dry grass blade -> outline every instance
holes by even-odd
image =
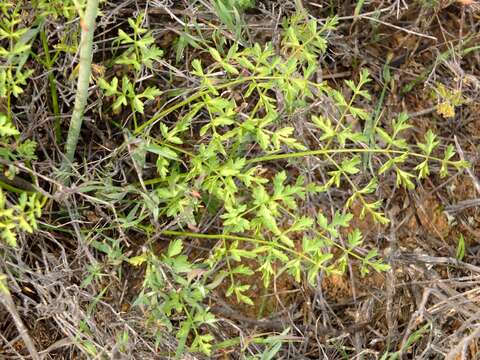
[[[6,276],[0,272],[0,302],[7,310],[14,322],[18,330],[18,332],[29,352],[32,359],[35,360],[40,360],[40,357],[35,345],[30,335],[28,330],[24,324],[11,295],[6,282]]]

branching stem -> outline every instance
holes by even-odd
[[[332,154],[341,153],[367,153],[390,154],[402,155],[406,153],[412,156],[420,158],[442,162],[444,160],[439,158],[418,153],[411,152],[403,150],[382,149],[360,148],[345,148],[343,149],[321,149],[296,152],[279,154],[275,154],[258,157],[247,160],[247,163],[256,163],[276,160],[311,156]],[[450,165],[457,164],[458,161],[447,160],[446,163]]]

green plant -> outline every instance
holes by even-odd
[[[432,97],[436,98],[437,102],[437,113],[441,115],[445,118],[453,118],[455,115],[455,107],[462,105],[465,101],[460,90],[455,90],[447,89],[442,83],[437,83],[432,93]]]
[[[17,98],[22,94],[28,78],[33,74],[33,70],[25,68],[25,64],[30,55],[32,42],[39,30],[39,26],[30,28],[24,26],[21,14],[22,2],[15,3],[3,0],[0,4],[0,100],[6,100],[6,114],[0,112],[0,170],[4,178],[11,181],[19,171],[13,162],[21,160],[28,163],[36,158],[35,153],[36,143],[31,140],[20,141],[19,136],[20,134],[12,122],[12,97]],[[37,228],[36,218],[41,215],[41,204],[37,194],[30,194],[0,180],[0,239],[11,246],[17,246],[17,232],[24,231],[30,233]],[[2,189],[10,190],[13,195],[9,196]],[[13,193],[19,193],[18,198]]]
[[[25,64],[31,53],[31,46],[34,39],[39,30],[39,26],[30,28],[23,26],[22,18],[20,13],[22,2],[15,4],[8,1],[3,1],[0,5],[0,11],[2,15],[0,18],[0,100],[6,100],[6,114],[0,112],[0,157],[6,160],[12,161],[20,159],[28,161],[35,159],[34,153],[36,145],[34,141],[28,140],[22,142],[14,140],[19,133],[12,123],[12,97],[17,98],[22,94],[28,78],[33,74],[33,70],[29,69],[25,69]],[[10,167],[8,176],[12,177],[16,170],[12,167]],[[4,169],[2,164],[0,169]]]
[[[39,330],[58,326],[58,333],[74,342],[68,350],[90,358],[133,357],[185,358],[191,351],[195,357],[221,358],[224,353],[243,359],[270,359],[314,353],[314,341],[292,352],[300,332],[327,339],[321,344],[327,356],[348,358],[358,355],[351,336],[368,316],[356,316],[350,328],[350,311],[330,321],[315,305],[319,287],[330,300],[330,285],[346,275],[355,284],[376,283],[390,267],[383,257],[383,235],[398,228],[388,222],[404,215],[395,203],[425,181],[427,189],[468,165],[449,142],[447,128],[437,136],[432,125],[414,127],[405,113],[391,115],[391,94],[409,92],[450,57],[457,54],[466,66],[479,46],[468,46],[476,34],[460,27],[459,39],[412,80],[397,76],[399,62],[407,77],[416,72],[415,61],[402,63],[406,58],[428,60],[431,51],[412,52],[393,60],[393,55],[359,66],[357,60],[372,44],[359,44],[355,35],[370,33],[382,49],[382,37],[392,29],[392,9],[401,17],[402,6],[376,10],[371,2],[359,0],[350,8],[330,0],[315,10],[316,18],[303,11],[308,2],[296,0],[279,10],[287,17],[259,24],[259,13],[270,19],[267,11],[278,8],[252,0],[207,0],[166,4],[85,0],[0,0],[0,246],[5,274],[0,272],[0,299],[17,329],[22,349],[9,337],[3,339],[23,356],[41,357],[55,346],[38,353],[21,318],[42,319]],[[404,339],[379,329],[386,341],[382,359],[396,359],[425,350],[443,351],[451,326],[440,326],[452,317],[435,320],[442,334],[427,343],[423,337],[434,324],[407,326]],[[474,80],[465,82],[461,91],[435,83],[432,98],[440,116],[453,118],[456,107],[469,105],[468,94],[475,86]],[[457,260],[455,275],[468,271],[468,243],[461,234],[451,251]],[[332,47],[328,41],[340,18],[344,27],[351,22],[348,42]],[[68,114],[72,113],[64,163],[58,164],[63,155],[51,142],[54,136],[60,146]],[[48,302],[59,294],[65,297],[58,305],[75,311],[74,317],[66,311],[49,312]],[[424,23],[420,33],[404,28],[411,35],[429,39],[432,29]],[[33,242],[25,242],[23,232],[32,233],[39,226],[42,230]],[[384,66],[375,86],[366,68],[380,69]],[[445,195],[463,179],[458,175],[450,187],[435,187]],[[38,194],[48,194],[48,213],[39,221],[45,199]],[[348,45],[355,43],[354,63],[349,63]],[[21,314],[14,308],[21,298],[28,299]],[[86,108],[91,122],[80,132]],[[33,132],[39,144],[38,154],[35,142],[24,138]],[[382,305],[382,301],[366,302],[365,309]],[[343,72],[324,76],[331,66]],[[103,16],[94,35],[97,12]],[[421,5],[438,5],[438,1],[422,0]],[[115,320],[106,330],[101,319]],[[152,31],[151,24],[171,24]],[[87,151],[77,154],[78,140]],[[364,232],[362,220],[375,231]],[[362,285],[353,298],[364,297]],[[67,176],[58,182],[58,169]],[[426,293],[423,300],[435,305]]]
[[[460,261],[463,261],[465,254],[466,249],[465,240],[463,234],[460,234],[458,238],[458,241],[456,250],[455,254],[455,258]]]
[[[421,341],[424,336],[431,327],[431,324],[427,323],[411,334],[407,339],[400,350],[392,353],[387,351],[382,356],[379,360],[395,360],[400,359],[409,348],[413,347],[420,341]]]
[[[115,63],[130,66],[138,72],[144,66],[150,69],[153,67],[154,61],[158,61],[163,55],[163,51],[155,45],[155,40],[151,32],[141,26],[144,17],[140,16],[135,19],[128,19],[128,23],[134,33],[131,36],[121,29],[118,32],[118,38],[113,42],[118,46],[125,46],[126,48],[119,57],[115,59]]]
[[[237,40],[242,41],[242,31],[246,28],[245,23],[242,18],[243,11],[252,7],[255,5],[255,0],[212,0],[212,4],[215,10],[215,13],[223,24],[234,34]]]
[[[185,348],[210,354],[214,338],[208,333],[208,326],[214,326],[215,318],[204,304],[209,291],[226,284],[225,295],[249,305],[255,304],[247,278],[261,275],[264,287],[269,287],[273,279],[286,274],[298,282],[306,281],[314,287],[319,273],[344,274],[348,264],[355,264],[363,277],[371,271],[385,271],[390,267],[382,261],[377,248],[365,243],[361,231],[352,227],[353,208],[360,208],[360,218],[369,217],[382,225],[390,222],[382,210],[382,200],[376,196],[379,181],[385,176],[394,176],[398,187],[413,189],[416,182],[430,175],[431,163],[438,163],[440,176],[447,176],[449,168],[463,169],[467,163],[452,158],[456,154],[450,144],[437,156],[440,143],[431,130],[426,133],[424,141],[412,147],[404,135],[410,127],[407,114],[401,114],[384,127],[379,121],[371,121],[367,132],[354,128],[352,119],[363,125],[373,117],[361,104],[371,100],[367,88],[370,78],[366,70],[360,72],[357,81],[347,80],[348,96],[341,91],[311,80],[327,47],[326,37],[336,24],[335,17],[320,27],[301,13],[283,21],[284,29],[278,52],[272,44],[247,46],[234,42],[229,46],[210,47],[207,52],[213,62],[207,67],[198,59],[192,61],[192,74],[200,83],[195,93],[169,106],[141,124],[135,123],[133,134],[128,140],[136,149],[130,150],[142,187],[121,189],[142,200],[121,219],[122,223],[150,234],[159,231],[161,235],[174,237],[165,255],[157,255],[149,247],[140,255],[129,259],[130,264],[146,266],[143,289],[136,301],[148,309],[150,324],[157,324],[157,340],[164,327],[173,330],[172,318],[178,318],[179,355]],[[132,113],[143,111],[142,99],[159,96],[160,92],[152,89],[152,96],[137,94],[129,78],[122,78],[122,91],[118,90],[118,78],[100,80],[99,85],[106,95],[115,97],[113,111],[129,103]],[[313,216],[304,206],[308,199],[334,189],[343,189],[347,195],[333,214],[317,208]],[[183,253],[181,237],[211,242],[212,250],[202,262],[192,263]],[[325,161],[322,179],[310,183],[302,173],[302,158],[315,156]],[[199,220],[220,213],[216,232],[198,233]],[[142,174],[147,158],[155,159],[158,177],[143,181]],[[328,113],[312,109],[311,104],[318,98],[328,99],[335,110]],[[360,176],[363,154],[369,154],[374,176],[367,178]],[[300,117],[312,136],[302,138],[294,122]],[[280,163],[299,167],[298,174],[279,170]],[[154,226],[161,219],[168,219],[171,229],[163,230]],[[133,47],[127,59],[138,59]],[[174,121],[167,117],[175,112]],[[141,68],[132,66],[137,74]],[[300,115],[307,109],[308,116]]]
[[[105,91],[105,96],[111,96],[115,98],[112,108],[115,111],[120,110],[122,106],[130,105],[132,112],[143,114],[144,112],[144,100],[153,100],[162,93],[157,87],[148,87],[141,93],[137,93],[132,82],[131,82],[127,76],[122,77],[122,84],[120,89],[118,89],[118,78],[114,77],[110,83],[107,82],[103,79],[99,79],[98,86]]]
[[[164,333],[174,333],[178,341],[174,354],[161,354],[181,358],[185,352],[199,352],[213,358],[214,352],[244,343],[243,336],[229,338],[217,344],[214,330],[218,321],[211,308],[212,294],[249,306],[258,305],[257,287],[269,289],[282,277],[301,287],[318,286],[319,275],[345,274],[347,268],[361,276],[390,269],[382,258],[381,249],[357,229],[355,214],[361,219],[367,217],[382,226],[389,223],[378,187],[412,191],[420,181],[434,174],[444,178],[452,169],[461,170],[468,164],[456,158],[454,147],[441,141],[432,130],[426,131],[421,141],[412,145],[408,115],[402,114],[387,120],[381,116],[391,81],[389,57],[383,71],[384,86],[373,112],[369,71],[361,69],[339,89],[315,80],[328,46],[328,37],[338,24],[336,16],[322,23],[300,12],[282,20],[281,36],[273,42],[249,44],[243,12],[255,4],[254,0],[214,0],[201,4],[214,9],[222,24],[187,23],[175,44],[177,65],[187,48],[193,59],[181,72],[187,88],[178,90],[176,73],[167,74],[160,65],[166,64],[152,32],[145,25],[148,12],[123,24],[112,44],[112,57],[97,80],[98,91],[107,98],[90,112],[101,111],[122,133],[125,142],[92,167],[95,174],[88,174],[74,190],[103,213],[99,205],[108,206],[113,223],[75,231],[79,238],[85,234],[94,255],[79,282],[84,291],[101,288],[86,309],[87,318],[79,321],[75,343],[90,356],[102,356],[103,348],[94,338],[95,332],[88,319],[111,291],[110,270],[115,269],[121,279],[130,265],[144,270],[142,286],[134,303],[142,309],[150,335],[161,349]],[[0,117],[0,168],[4,182],[0,181],[0,240],[11,246],[17,245],[19,231],[34,232],[42,205],[38,194],[13,187],[9,181],[19,175],[17,165],[30,166],[35,157],[35,142],[21,139],[14,125],[16,104],[33,72],[26,61],[31,57],[47,69],[57,139],[61,139],[59,96],[55,71],[61,53],[75,54],[79,49],[78,86],[66,148],[68,164],[73,162],[91,81],[93,35],[99,1],[37,0],[33,2],[41,14],[36,21],[22,15],[21,4],[5,0],[0,4],[0,97],[7,105]],[[247,359],[275,359],[290,330],[286,329],[278,335],[253,334],[250,342],[261,345],[259,352],[241,353]],[[80,14],[81,42],[69,41],[69,35],[59,35],[57,47],[50,47],[46,24],[59,17],[71,20]],[[435,90],[439,113],[448,118],[463,101],[461,94],[438,85]],[[422,337],[423,328],[412,335],[398,353],[385,353],[384,358],[398,358]],[[125,231],[142,232],[146,239],[142,247],[131,246],[123,235]],[[120,350],[128,352],[129,330],[122,331],[117,339]],[[460,261],[465,255],[465,240],[460,236],[456,256]],[[367,5],[358,0],[353,16],[357,17]],[[154,243],[159,238],[170,240],[165,247]],[[152,116],[153,101],[162,107]],[[121,168],[123,179],[113,172],[112,167]],[[0,273],[0,290],[6,288]],[[333,199],[328,209],[323,199]],[[301,1],[295,1],[298,10],[303,7]],[[40,47],[44,54],[34,54]],[[39,32],[40,42],[33,41]]]
[[[133,31],[133,35],[129,35],[120,29],[118,34],[118,38],[114,41],[117,45],[122,45],[127,47],[114,63],[128,66],[133,68],[134,78],[140,73],[143,66],[152,71],[154,61],[158,61],[163,56],[163,51],[154,45],[155,41],[151,32],[141,27],[143,17],[137,17],[137,20],[129,19],[129,24]],[[136,113],[144,114],[144,102],[147,100],[153,100],[163,93],[155,86],[146,87],[142,92],[137,92],[136,80],[131,81],[127,75],[122,77],[120,90],[118,77],[113,78],[110,83],[101,77],[98,81],[98,86],[105,91],[105,95],[115,99],[112,106],[113,111],[117,112],[124,106],[130,105],[132,112],[134,121],[135,129],[137,128],[137,120]]]
[[[179,356],[185,351],[185,344],[192,331],[195,337],[189,347],[189,351],[197,351],[209,355],[211,351],[213,336],[200,330],[203,325],[213,325],[216,320],[214,316],[202,303],[210,290],[198,278],[203,272],[201,267],[190,263],[186,255],[180,255],[183,249],[182,240],[175,240],[170,243],[165,255],[157,256],[151,252],[147,252],[141,255],[129,259],[130,263],[135,266],[146,264],[145,276],[142,289],[135,304],[146,306],[151,310],[147,320],[157,328],[156,341],[158,346],[162,337],[162,325],[168,331],[173,331],[172,319],[180,316],[184,320],[180,320],[179,330],[175,333],[180,342],[175,356]]]
[[[11,203],[7,198],[3,191],[0,188],[0,239],[6,242],[9,246],[17,246],[17,237],[16,233],[19,231],[24,231],[30,233],[37,229],[36,218],[41,215],[41,202],[36,194],[27,195],[25,192],[20,195],[16,203]]]
[[[22,2],[12,3],[8,1],[1,2],[0,11],[1,12],[0,23],[0,98],[5,98],[7,102],[7,112],[10,117],[11,110],[11,96],[16,98],[23,92],[23,88],[26,84],[28,78],[33,74],[33,70],[23,68],[30,54],[31,45],[38,31],[38,27],[29,28],[24,26],[20,12],[22,8]]]
[[[61,16],[68,20],[72,19],[84,10],[86,4],[86,0],[34,0],[33,2],[38,10],[40,15],[45,16],[50,16],[55,19]]]
[[[19,133],[5,114],[0,113],[0,158],[9,161],[21,160],[29,162],[35,159],[36,142],[32,140],[19,141],[15,139]],[[13,177],[16,173],[17,169],[13,166],[9,166],[8,169],[7,177]],[[3,169],[5,164],[0,164],[0,169]]]
[[[25,231],[31,234],[37,227],[36,218],[41,215],[41,204],[37,194],[29,194],[5,183],[0,180],[0,239],[4,241],[11,246],[17,246],[17,231]],[[13,179],[17,172],[17,168],[13,165],[13,161],[18,160],[29,161],[35,158],[35,150],[36,144],[34,141],[26,140],[22,142],[16,141],[12,141],[19,133],[9,120],[6,115],[0,113],[0,158],[2,161],[0,164],[0,169],[7,178]],[[18,199],[15,203],[8,199],[6,194],[1,189],[4,188],[19,193]]]
[[[57,86],[57,73],[56,69],[58,66],[57,61],[61,59],[60,54],[70,54],[75,55],[79,46],[78,29],[74,27],[77,23],[71,21],[79,14],[83,21],[86,4],[86,0],[36,0],[32,2],[36,11],[36,15],[40,21],[40,37],[43,50],[43,54],[40,55],[32,54],[36,61],[43,65],[48,73],[48,77],[50,88],[50,94],[52,110],[55,115],[54,129],[57,143],[60,144],[62,140],[61,121],[59,98]],[[64,28],[58,42],[53,47],[49,42],[48,34],[49,30],[48,26],[49,22],[58,20],[58,18],[62,18]],[[72,79],[79,75],[79,66],[75,67],[70,77]],[[68,28],[72,25],[72,29]]]

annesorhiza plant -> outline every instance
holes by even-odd
[[[70,20],[79,14],[85,6],[86,0],[35,0],[31,2],[33,2],[36,8],[40,11],[41,15],[46,16],[52,16],[53,18],[57,18],[61,16],[68,20]]]
[[[36,159],[35,152],[36,146],[36,142],[28,139],[20,142],[17,138],[19,134],[20,134],[6,114],[0,113],[0,158],[10,162],[17,160],[29,162]],[[6,176],[11,178],[16,174],[17,170],[13,165],[9,166],[5,169],[6,163],[0,165],[0,169],[4,171]]]
[[[192,264],[185,255],[181,255],[183,248],[182,241],[178,239],[171,242],[165,255],[158,256],[148,252],[129,259],[130,263],[136,266],[146,263],[146,270],[142,290],[135,304],[144,306],[155,310],[149,314],[147,320],[153,324],[161,323],[170,333],[173,329],[172,320],[176,314],[182,314],[186,317],[180,321],[180,327],[176,334],[180,344],[177,349],[177,357],[185,351],[186,341],[191,331],[194,335],[194,339],[189,347],[190,351],[201,352],[207,354],[211,354],[211,342],[214,336],[201,330],[202,326],[215,324],[216,318],[202,303],[210,290],[198,278],[203,272],[199,265]],[[156,335],[157,346],[160,342],[162,333],[159,331]]]
[[[15,203],[11,203],[7,198],[3,191],[0,188],[0,239],[10,246],[17,246],[17,232],[22,231],[30,233],[37,229],[37,225],[36,218],[40,217],[41,213],[41,202],[36,194],[29,195],[25,192],[21,193],[18,199]]]
[[[19,231],[30,233],[37,229],[37,225],[36,218],[40,217],[42,205],[38,194],[34,193],[28,193],[0,180],[0,241],[4,242],[8,245],[13,247],[17,245],[17,235]],[[19,170],[14,165],[14,161],[20,160],[28,163],[35,158],[36,142],[29,140],[21,142],[15,139],[20,134],[5,114],[0,114],[0,172],[9,180],[13,179]],[[5,192],[1,189],[5,189],[9,192]]]
[[[448,89],[441,83],[437,83],[432,92],[432,97],[437,100],[437,113],[445,118],[453,118],[455,115],[455,108],[463,104],[465,101],[462,96],[462,92],[458,89],[454,90]]]
[[[25,63],[30,55],[31,45],[38,31],[38,27],[34,28],[25,27],[21,16],[22,2],[13,2],[5,1],[0,4],[0,101],[6,105],[1,109],[7,113],[0,113],[0,171],[6,181],[14,179],[18,172],[15,161],[22,161],[28,163],[35,159],[35,153],[36,143],[31,140],[20,140],[18,131],[12,122],[12,98],[18,98],[23,92],[28,78],[32,75],[33,70],[25,68]],[[30,233],[37,228],[36,218],[41,215],[41,203],[37,194],[30,194],[0,180],[0,240],[11,246],[17,246],[17,235],[20,230]]]
[[[144,17],[139,16],[134,20],[129,18],[128,22],[134,34],[128,34],[119,28],[118,36],[114,43],[118,46],[126,47],[121,54],[114,61],[114,63],[124,65],[133,70],[133,80],[126,75],[122,77],[120,86],[118,77],[113,77],[109,83],[101,77],[98,82],[99,87],[105,92],[105,95],[113,98],[112,111],[117,112],[124,106],[130,106],[134,120],[135,128],[137,127],[137,118],[136,113],[144,114],[144,103],[148,100],[153,100],[163,93],[155,86],[146,87],[143,91],[138,90],[137,77],[139,79],[142,69],[153,70],[154,62],[160,60],[164,52],[155,45],[155,40],[151,32],[141,26]]]
[[[114,60],[115,64],[120,64],[130,66],[138,72],[144,67],[151,69],[156,61],[158,61],[163,55],[163,51],[155,45],[155,40],[152,34],[152,32],[142,27],[143,16],[139,16],[135,19],[128,19],[128,23],[133,32],[132,34],[128,34],[120,28],[118,32],[118,38],[114,40],[114,45],[123,49],[121,55]]]
[[[225,284],[225,295],[245,304],[254,305],[250,284],[244,279],[259,275],[265,287],[269,287],[274,279],[285,274],[296,281],[316,285],[319,274],[343,274],[351,262],[364,277],[372,271],[385,271],[390,267],[382,260],[376,247],[366,242],[360,230],[353,227],[353,208],[360,208],[360,218],[369,217],[382,225],[389,222],[382,209],[384,203],[376,195],[379,181],[385,176],[394,176],[398,187],[412,190],[416,182],[428,176],[433,166],[438,167],[440,176],[446,176],[451,168],[460,170],[467,165],[464,161],[454,160],[455,152],[450,144],[440,151],[440,142],[432,131],[426,133],[423,141],[411,146],[405,136],[410,126],[407,114],[401,114],[387,125],[375,124],[372,143],[354,123],[362,124],[371,116],[361,104],[371,99],[366,86],[370,80],[368,71],[360,71],[357,81],[347,79],[348,94],[332,88],[324,82],[314,82],[320,60],[327,48],[327,35],[335,28],[336,18],[330,19],[320,26],[316,21],[299,14],[283,22],[283,33],[279,49],[275,49],[272,43],[243,46],[233,41],[228,47],[210,47],[207,52],[212,61],[208,66],[198,59],[191,61],[192,74],[199,85],[193,94],[161,110],[133,130],[137,149],[142,149],[142,157],[154,158],[158,176],[141,182],[142,187],[121,188],[142,200],[129,208],[121,222],[151,235],[155,233],[173,238],[165,254],[159,255],[146,245],[142,254],[128,259],[131,264],[145,267],[145,281],[137,302],[146,308],[157,337],[166,329],[172,329],[172,318],[178,319],[179,352],[187,349],[210,354],[214,338],[207,329],[215,324],[215,318],[203,302],[209,292]],[[318,197],[337,187],[346,195],[333,212],[307,206],[307,199]],[[183,251],[182,238],[210,242],[211,249],[202,261],[192,262]],[[118,80],[100,80],[99,85],[107,95],[116,97],[116,107],[127,104],[133,97],[118,90]],[[311,172],[307,178],[303,158],[314,156],[322,160],[321,173]],[[362,154],[371,154],[374,173],[368,178],[361,176]],[[200,232],[199,227],[206,217],[215,225],[210,232]],[[329,111],[324,111],[315,103],[320,98],[328,105]],[[168,220],[168,230],[155,226],[161,220]],[[296,172],[283,171],[284,166],[296,166]],[[146,161],[141,161],[139,172],[140,180]],[[175,122],[168,117],[175,112]],[[134,59],[135,50],[127,57]]]
[[[33,70],[23,68],[30,54],[31,44],[38,32],[38,28],[29,28],[24,26],[21,15],[22,2],[12,2],[6,1],[1,3],[0,10],[1,15],[0,18],[0,98],[6,99],[7,115],[11,112],[11,97],[18,98],[23,92],[23,88],[26,84],[28,78],[33,74]]]
[[[115,98],[112,108],[113,111],[118,111],[124,106],[130,105],[132,112],[143,114],[144,112],[144,101],[149,100],[154,100],[157,96],[161,95],[161,91],[155,87],[147,87],[142,93],[137,93],[133,83],[129,79],[127,76],[123,76],[122,79],[121,87],[118,86],[118,78],[114,77],[110,83],[107,82],[103,79],[99,79],[98,86],[104,90],[106,96],[111,96]]]

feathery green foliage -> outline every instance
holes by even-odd
[[[206,329],[215,324],[215,317],[203,303],[209,292],[226,283],[226,296],[249,305],[254,305],[250,285],[243,279],[260,275],[266,288],[274,278],[286,273],[298,282],[306,281],[314,287],[319,273],[342,274],[350,262],[357,263],[361,274],[389,269],[374,246],[364,254],[357,250],[364,245],[363,233],[352,227],[352,207],[360,206],[360,217],[369,216],[382,225],[389,221],[382,210],[382,200],[375,196],[380,178],[388,173],[395,174],[397,186],[412,190],[416,181],[428,176],[432,162],[440,165],[442,177],[452,168],[461,169],[466,163],[453,160],[453,147],[447,147],[443,157],[433,156],[440,143],[432,132],[427,133],[424,141],[412,147],[402,135],[410,128],[407,115],[401,114],[392,121],[390,130],[375,126],[371,145],[364,134],[350,126],[352,118],[363,124],[371,115],[360,103],[371,100],[366,86],[370,80],[367,70],[360,72],[358,79],[344,82],[351,92],[349,97],[325,84],[311,80],[327,47],[327,35],[335,26],[337,19],[333,18],[322,25],[299,14],[284,20],[280,51],[276,52],[272,44],[244,46],[234,42],[228,47],[208,47],[208,54],[214,62],[207,66],[199,58],[191,62],[192,73],[199,83],[193,95],[164,109],[141,124],[134,123],[137,163],[144,166],[146,157],[155,157],[158,178],[144,181],[148,189],[130,191],[141,194],[143,203],[133,207],[123,221],[150,233],[157,231],[173,238],[165,255],[157,255],[146,247],[143,254],[129,259],[130,264],[146,266],[145,280],[137,303],[149,308],[150,324],[161,324],[156,335],[160,337],[163,329],[172,330],[171,317],[182,317],[177,335],[180,342],[177,357],[188,345],[189,350],[210,354],[213,338]],[[130,103],[132,112],[145,113],[141,98],[152,99],[161,94],[153,87],[138,93],[125,77],[122,81],[122,91],[118,90],[118,78],[109,80],[101,79],[98,84],[107,96],[113,97],[112,111]],[[278,171],[276,162],[299,163],[307,156],[321,157],[328,163],[325,182],[309,183],[303,175],[293,176],[285,171]],[[333,188],[348,189],[349,197],[333,215],[317,208],[315,215],[305,212],[303,205],[307,197],[318,196]],[[316,139],[314,145],[299,136],[294,124],[300,113],[319,98],[325,98],[334,104],[338,115],[311,112],[304,121]],[[182,238],[214,241],[213,250],[203,263],[191,263],[183,251]],[[206,213],[220,215],[221,226],[218,232],[205,234],[182,229],[196,229],[198,220]],[[361,157],[364,152],[376,157],[376,177],[360,179]],[[177,230],[157,230],[145,220],[156,222],[166,218]],[[162,122],[174,110],[178,116],[175,123]],[[343,246],[338,239],[347,238]],[[410,162],[418,163],[413,170]],[[126,37],[120,33],[118,41]],[[151,91],[152,97],[144,96]]]
[[[28,163],[35,159],[35,142],[19,139],[19,132],[13,124],[11,101],[21,95],[33,71],[26,64],[45,17],[88,18],[81,51],[82,65],[73,128],[68,141],[68,159],[73,160],[89,88],[93,83],[101,98],[97,110],[123,134],[125,142],[112,151],[112,162],[103,168],[102,161],[94,170],[108,172],[110,167],[122,168],[123,162],[131,161],[139,183],[105,177],[98,183],[76,189],[92,201],[107,205],[115,215],[115,225],[123,231],[134,230],[145,234],[145,241],[137,253],[124,249],[118,239],[102,234],[90,241],[90,247],[105,255],[105,262],[91,262],[80,287],[87,288],[104,277],[104,266],[114,266],[121,278],[124,267],[133,266],[144,271],[142,286],[134,304],[143,310],[146,327],[160,348],[165,332],[176,334],[178,344],[175,354],[167,354],[179,358],[188,351],[212,356],[214,350],[228,345],[233,339],[217,345],[214,331],[218,320],[208,303],[213,293],[221,293],[230,300],[249,306],[258,305],[258,291],[251,283],[269,289],[278,278],[285,277],[303,286],[317,287],[320,275],[342,275],[349,268],[363,276],[391,269],[383,259],[381,250],[369,241],[356,226],[357,220],[367,218],[381,225],[389,224],[378,189],[383,180],[392,177],[396,188],[410,190],[434,172],[445,178],[451,171],[464,169],[468,163],[458,159],[452,144],[444,144],[432,130],[427,131],[421,141],[412,145],[408,115],[403,113],[380,125],[377,112],[371,115],[370,73],[361,69],[343,84],[347,91],[341,91],[322,81],[319,66],[326,54],[329,36],[339,22],[336,16],[321,23],[301,12],[282,20],[280,41],[250,44],[243,39],[245,32],[242,13],[255,4],[253,0],[214,0],[210,2],[230,36],[222,38],[217,28],[210,42],[188,33],[180,35],[175,46],[178,62],[188,47],[196,53],[185,72],[190,88],[176,89],[160,69],[165,55],[145,24],[145,15],[130,18],[111,43],[111,59],[97,79],[91,78],[93,27],[96,14],[97,1],[79,1],[37,0],[35,4],[43,15],[29,28],[22,25],[19,5],[4,0],[0,22],[0,97],[6,99],[6,114],[0,114],[0,170],[10,179],[17,174],[16,160]],[[0,190],[0,239],[15,247],[19,231],[34,232],[42,205],[38,195],[20,191],[16,194]],[[257,340],[266,346],[258,355],[245,354],[245,358],[273,359],[283,341],[275,336]],[[438,86],[438,100],[452,107],[461,103],[460,97]],[[61,52],[74,53],[78,50],[61,40],[53,57],[45,56],[49,71]],[[342,194],[328,211],[316,204],[333,192]],[[101,353],[96,344],[82,339],[78,344],[91,356]],[[460,260],[465,254],[465,243],[461,237],[456,255]],[[192,256],[191,243],[201,243],[201,256]],[[170,240],[163,250],[153,244],[160,237]],[[40,36],[45,54],[49,52],[47,37],[44,31]],[[79,324],[80,332],[89,333],[89,325],[82,320]],[[371,173],[365,173],[362,158],[368,160]],[[358,16],[364,4],[360,1],[354,13]],[[52,100],[58,97],[57,90],[51,87]],[[128,331],[118,343],[127,343]],[[323,165],[314,168],[307,159]],[[57,123],[57,140],[62,132]],[[56,83],[52,74],[49,85]],[[60,115],[57,102],[55,116]]]

